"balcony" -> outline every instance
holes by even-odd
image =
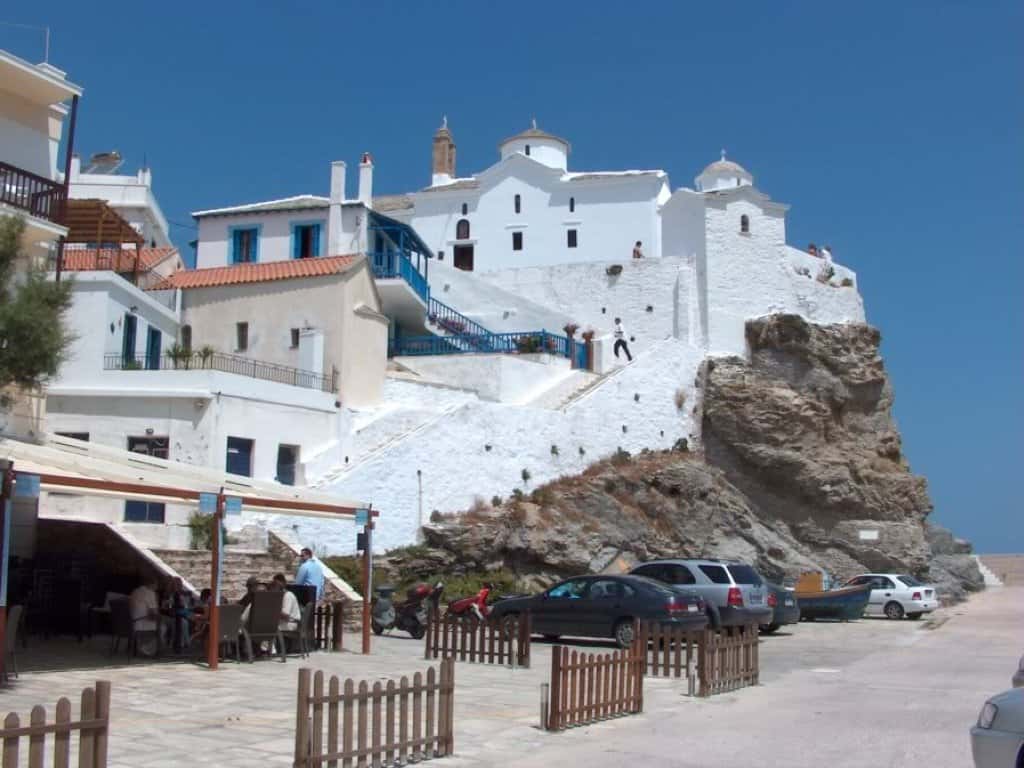
[[[330,394],[337,393],[338,373],[336,369],[327,375],[225,353],[193,351],[174,354],[125,356],[120,354],[109,354],[104,356],[104,370],[110,371],[199,370],[210,370],[246,376],[257,379],[321,391]]]
[[[9,206],[25,213],[32,217],[44,220],[60,226],[64,225],[66,209],[66,199],[64,186],[49,179],[0,161],[0,205]]]

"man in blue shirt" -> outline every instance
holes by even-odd
[[[316,598],[318,601],[322,598],[324,590],[324,574],[322,565],[313,555],[312,549],[307,548],[302,548],[300,552],[300,565],[296,574],[295,581],[296,585],[311,585],[316,587]]]

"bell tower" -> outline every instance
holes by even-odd
[[[432,186],[448,184],[455,178],[456,156],[456,146],[447,125],[447,117],[444,116],[441,125],[435,133],[433,138],[432,157]]]

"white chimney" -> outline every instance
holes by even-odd
[[[345,161],[333,161],[331,167],[328,230],[328,256],[342,255],[343,234],[342,229],[342,203],[345,197],[346,177],[346,171],[347,167]]]
[[[358,193],[358,199],[368,208],[372,208],[373,180],[373,163],[370,153],[364,152],[360,163]]]
[[[71,159],[70,178],[71,182],[77,181],[81,173],[81,158],[76,154],[74,154]]]

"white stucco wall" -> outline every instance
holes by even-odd
[[[488,500],[495,494],[506,497],[517,487],[526,492],[561,475],[575,473],[620,447],[635,452],[645,448],[670,448],[680,437],[690,437],[692,430],[692,388],[701,352],[683,343],[668,339],[562,410],[521,407],[472,400],[459,405],[424,429],[415,431],[331,479],[323,488],[348,497],[369,499],[381,511],[374,546],[381,551],[416,541],[420,524],[435,510],[449,512],[467,508],[478,494]],[[353,525],[309,520],[297,521],[299,536],[335,552],[351,552],[355,544]],[[681,387],[690,394],[682,412],[675,406],[675,391]],[[532,477],[525,484],[520,473],[526,468]],[[558,447],[558,455],[551,454],[552,444]]]
[[[517,153],[480,175],[477,189],[435,191],[414,193],[415,210],[410,222],[433,251],[443,251],[446,264],[452,262],[453,246],[462,242],[455,240],[457,222],[464,217],[470,221],[470,240],[465,243],[474,245],[474,272],[516,267],[618,259],[628,261],[635,241],[640,240],[651,255],[659,253],[660,227],[656,202],[664,180],[656,175],[625,175],[599,179],[582,179],[564,174]],[[517,230],[523,234],[523,250],[514,251],[511,234]],[[577,248],[567,247],[567,230],[577,230]],[[514,195],[521,195],[521,213],[514,213]],[[469,207],[466,217],[460,213],[463,202]],[[570,197],[575,199],[575,211],[569,212]]]
[[[538,394],[567,373],[570,368],[570,359],[542,354],[525,356],[500,354],[454,354],[452,355],[398,357],[395,361],[428,379],[475,392],[484,400],[509,403],[521,402]]]
[[[30,101],[0,85],[0,158],[22,169],[43,177],[53,179],[56,173],[56,156],[61,134],[62,122],[65,110],[61,107],[46,106]]]

